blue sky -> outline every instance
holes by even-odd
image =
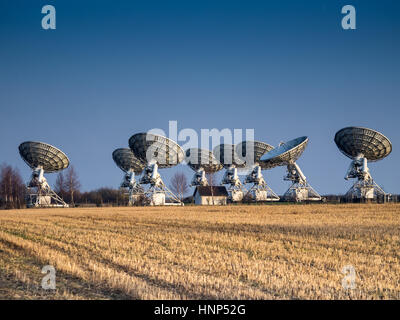
[[[194,0],[190,1],[7,1],[0,2],[0,163],[6,162],[18,167],[26,181],[31,173],[19,156],[17,146],[25,140],[43,141],[54,145],[66,152],[79,174],[83,191],[103,186],[118,187],[123,175],[113,162],[111,155],[114,149],[128,146],[128,138],[135,133],[156,128],[168,130],[168,120],[178,120],[178,129],[255,129],[255,138],[276,146],[279,142],[306,135],[310,138],[309,145],[298,163],[314,188],[321,193],[344,193],[352,184],[343,179],[350,161],[339,152],[333,140],[336,131],[350,125],[370,127],[384,133],[393,142],[393,153],[387,158],[370,166],[373,177],[387,192],[400,193],[398,169],[400,132],[398,127],[400,87],[400,4],[396,1],[253,1]],[[281,179],[286,171],[283,167],[264,172],[269,185],[281,195],[289,184]],[[57,15],[57,30],[41,29],[41,7],[47,4],[55,5]],[[357,15],[357,30],[341,29],[341,7],[347,4],[355,5]],[[191,180],[192,172],[187,166],[162,171],[166,181],[177,170],[183,170]],[[50,182],[54,181],[54,175],[47,175]]]

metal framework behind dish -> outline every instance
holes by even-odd
[[[190,186],[208,186],[209,184],[206,175],[207,174],[215,173],[219,171],[223,168],[222,164],[218,161],[210,150],[201,149],[195,148],[191,148],[186,151],[186,162],[191,169],[195,171],[195,173],[192,179]]]
[[[267,153],[261,158],[260,163],[264,168],[272,168],[278,166],[282,166],[286,165],[287,169],[287,173],[284,180],[293,182],[282,198],[285,200],[298,202],[306,200],[311,201],[320,201],[321,197],[311,186],[308,182],[305,176],[296,162],[304,151],[307,145],[309,139],[305,136],[303,136],[281,144],[276,148]]]
[[[230,144],[220,144],[213,149],[213,153],[215,157],[222,165],[226,170],[222,179],[221,185],[229,185],[228,190],[228,200],[232,202],[237,202],[242,201],[247,191],[243,185],[239,177],[237,172],[237,168],[245,168],[246,164],[244,160],[237,154],[235,150],[235,146]]]
[[[182,162],[184,158],[184,153],[182,148],[177,143],[170,139],[163,136],[147,133],[139,133],[132,136],[129,140],[129,146],[136,157],[146,163],[142,176],[139,183],[143,185],[149,185],[148,189],[144,191],[148,204],[153,205],[183,205],[182,201],[165,185],[158,171],[159,168],[170,168]],[[167,198],[172,202],[165,202]]]
[[[145,164],[141,159],[136,158],[131,149],[125,148],[120,148],[113,151],[112,157],[114,161],[121,170],[125,172],[123,180],[120,186],[121,190],[127,190],[129,201],[129,206],[133,206],[140,196],[144,195],[144,188],[137,182],[135,178],[135,174],[139,174],[144,170]]]
[[[53,191],[44,176],[44,173],[51,173],[63,170],[69,166],[69,159],[61,150],[51,145],[40,142],[27,141],[20,144],[18,149],[21,157],[32,170],[31,178],[27,185],[27,207],[69,207],[69,205],[59,196]]]
[[[259,161],[262,156],[273,149],[273,147],[266,143],[258,141],[244,141],[236,145],[236,153],[244,159],[247,168],[251,168],[250,173],[245,177],[244,183],[252,183],[251,188],[247,192],[245,198],[249,197],[256,202],[261,201],[279,201],[280,199],[278,195],[269,187],[264,178],[262,172],[263,168]]]
[[[345,156],[349,157],[352,161],[346,174],[345,179],[353,178],[358,179],[348,191],[345,196],[350,199],[355,199],[370,200],[382,196],[385,200],[390,197],[373,179],[368,168],[368,161],[374,162],[383,159],[391,153],[392,149],[392,145],[389,139],[382,134],[374,130],[361,127],[347,127],[338,131],[335,135],[334,141],[339,149]]]

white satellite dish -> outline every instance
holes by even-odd
[[[222,164],[218,161],[210,150],[201,149],[195,148],[191,148],[186,151],[186,162],[195,172],[195,173],[191,182],[191,186],[208,186],[209,184],[205,174],[215,173],[219,171],[223,168]]]
[[[368,161],[372,162],[381,160],[390,154],[392,150],[392,145],[389,139],[379,132],[371,129],[360,127],[347,127],[338,131],[335,135],[334,141],[341,152],[352,160],[352,161],[345,177],[347,181],[350,177],[358,179],[346,194],[346,197],[360,199],[372,199],[378,196],[390,197],[384,192],[381,187],[375,183],[370,173],[368,166]]]
[[[266,153],[272,150],[274,148],[266,143],[258,141],[244,141],[236,145],[236,153],[244,159],[246,167],[250,169],[250,173],[245,177],[244,183],[253,183],[247,194],[250,195],[253,200],[258,201],[279,201],[279,197],[267,184],[262,174],[263,167],[260,163],[260,158]]]
[[[135,178],[135,174],[140,174],[143,170],[145,166],[144,162],[136,157],[130,149],[126,148],[120,148],[113,151],[112,156],[114,161],[121,170],[125,172],[123,180],[120,186],[123,189],[128,189],[129,201],[129,205],[133,205],[139,196],[144,193],[143,187],[137,182]]]
[[[283,199],[299,202],[299,201],[308,200],[317,201],[321,200],[321,196],[309,185],[305,176],[296,162],[306,148],[309,139],[305,136],[303,136],[281,144],[276,148],[262,156],[259,162],[262,167],[266,169],[278,166],[287,166],[287,175],[283,178],[285,180],[293,182],[283,196]]]
[[[173,167],[182,162],[184,158],[184,151],[176,142],[166,137],[149,133],[139,133],[132,136],[129,140],[129,146],[136,157],[146,163],[146,165],[139,183],[151,186],[145,191],[145,195],[149,200],[151,205],[167,205],[178,204],[183,205],[179,198],[168,189],[164,183],[158,171],[158,169]],[[166,197],[169,198],[170,202],[166,202]]]
[[[237,171],[238,168],[245,168],[246,164],[244,160],[239,157],[235,150],[235,146],[231,144],[220,144],[213,149],[213,153],[216,158],[222,165],[226,170],[222,180],[220,184],[229,185],[228,190],[229,200],[233,202],[237,202],[242,200],[247,191],[240,180]]]
[[[60,171],[68,167],[69,165],[69,159],[61,150],[51,145],[41,142],[26,141],[20,144],[18,149],[21,157],[32,170],[31,179],[27,186],[28,187],[27,204],[28,207],[69,207],[51,188],[44,176],[45,173],[52,173]]]

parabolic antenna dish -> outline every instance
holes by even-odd
[[[174,141],[166,137],[159,135],[148,133],[139,133],[132,136],[129,140],[129,148],[133,151],[134,155],[147,164],[149,164],[153,162],[157,163],[159,168],[167,168],[172,167],[178,164],[183,161],[184,157],[184,152],[182,148]]]
[[[233,165],[238,168],[243,168],[246,164],[236,152],[235,147],[234,145],[230,144],[220,144],[213,149],[213,153],[216,159],[222,164],[224,168],[228,168]]]
[[[113,160],[122,171],[127,172],[131,170],[138,174],[142,172],[145,166],[145,163],[141,160],[136,157],[135,156],[131,150],[132,149],[124,148],[120,148],[115,150],[112,154]]]
[[[222,164],[216,159],[212,152],[208,150],[195,148],[191,148],[186,151],[186,161],[189,166],[195,171],[196,171],[202,168],[207,173],[213,173],[219,171],[223,168]]]
[[[266,153],[274,149],[272,146],[266,143],[258,141],[242,141],[242,142],[236,145],[236,153],[240,155],[246,162],[246,164],[250,164],[251,165],[259,162],[260,158]],[[253,155],[247,155],[248,150],[249,152],[253,151]],[[254,163],[249,163],[247,162],[251,161]]]
[[[392,150],[392,145],[389,139],[382,134],[374,130],[361,127],[346,127],[337,132],[334,139],[337,146],[343,154],[352,159],[355,159],[356,157],[361,155],[370,161],[377,161],[384,158],[390,154]]]
[[[22,158],[27,164],[27,165],[33,169],[40,167],[42,168],[44,172],[49,173],[56,172],[64,169],[69,166],[69,160],[65,153],[53,146],[42,142],[36,142],[28,141],[20,144],[19,147],[19,152]]]
[[[273,168],[277,166],[282,166],[290,164],[295,162],[301,155],[305,149],[307,145],[308,141],[308,137],[304,136],[289,141],[284,143],[262,156],[259,162],[260,166],[264,169],[268,169]]]

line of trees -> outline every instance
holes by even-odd
[[[53,188],[56,193],[66,202],[70,204],[71,207],[76,206],[121,206],[128,205],[129,199],[127,192],[123,190],[104,187],[95,190],[84,192],[80,192],[81,184],[77,172],[73,165],[66,170],[58,173]],[[0,208],[9,209],[25,208],[26,204],[27,188],[18,170],[6,164],[0,165]],[[182,201],[189,190],[189,186],[185,174],[181,172],[177,172],[172,178],[170,182],[170,188]]]
[[[18,170],[19,169],[14,168],[9,165],[4,164],[0,166],[0,207],[8,209],[14,209],[23,208],[25,205],[25,201],[26,187]]]
[[[116,189],[103,187],[99,189],[87,192],[82,193],[78,193],[77,195],[79,199],[79,205],[87,205],[106,206],[104,205],[121,206],[128,205],[129,200],[128,195],[121,190],[120,189]]]
[[[54,191],[68,203],[72,206],[96,205],[95,206],[113,205],[117,206],[122,205],[127,205],[129,200],[122,190],[105,187],[86,192],[81,192],[80,189],[81,185],[75,167],[71,166],[64,172],[60,172],[57,176],[54,187]]]

